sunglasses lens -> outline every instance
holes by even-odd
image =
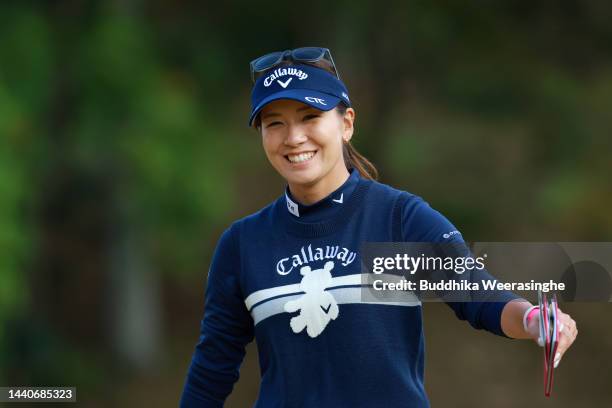
[[[275,52],[273,53],[267,54],[261,57],[254,61],[253,65],[254,71],[262,71],[272,66],[279,61],[283,54],[282,52]]]
[[[298,60],[313,61],[317,60],[323,57],[325,50],[321,48],[317,47],[305,47],[299,48],[294,50],[292,54],[294,58]]]
[[[304,47],[291,50],[281,51],[270,53],[256,59],[251,62],[251,77],[254,82],[268,70],[286,60],[286,56],[291,56],[287,60],[292,60],[297,63],[301,62],[308,65],[312,65],[326,70],[333,74],[339,79],[339,76],[330,53],[328,49],[319,47]]]

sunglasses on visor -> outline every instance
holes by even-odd
[[[337,69],[335,65],[329,49],[317,47],[304,47],[291,50],[279,51],[267,54],[255,59],[250,64],[251,78],[254,84],[260,76],[269,69],[282,64],[286,61],[291,61],[315,66],[333,72],[337,79],[340,79]]]

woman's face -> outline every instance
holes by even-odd
[[[347,171],[343,158],[343,141],[347,141],[352,137],[353,129],[354,109],[348,108],[344,117],[340,116],[335,109],[328,111],[322,111],[294,100],[282,99],[270,103],[263,108],[260,114],[261,122],[261,131],[264,150],[271,164],[291,186],[311,187],[323,181],[323,185],[339,185],[345,180]]]

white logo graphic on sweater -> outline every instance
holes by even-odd
[[[276,265],[276,270],[279,275],[288,275],[293,269],[304,265],[314,261],[329,259],[335,259],[341,261],[341,266],[346,266],[352,263],[356,257],[356,253],[344,247],[341,247],[337,245],[311,248],[313,247],[310,243],[307,247],[301,247],[300,253],[279,260]]]
[[[332,284],[332,276],[330,272],[334,266],[333,261],[327,261],[322,269],[312,270],[309,266],[305,266],[300,269],[300,272],[303,277],[300,284],[300,289],[306,293],[299,298],[285,303],[284,310],[289,313],[299,311],[299,314],[290,320],[290,326],[294,333],[300,333],[306,328],[307,334],[312,338],[317,337],[326,327],[331,320],[335,320],[338,317],[339,311],[338,305],[334,297],[326,288]]]
[[[442,235],[444,239],[447,239],[454,235],[458,235],[457,234],[461,235],[459,231],[455,230],[448,233],[445,233]]]
[[[286,192],[285,191],[286,202],[288,211],[294,215],[298,217],[300,216],[299,211],[298,205],[292,200],[290,198]]]

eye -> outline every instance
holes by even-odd
[[[267,128],[272,127],[278,125],[282,124],[280,123],[282,122],[277,121],[269,123],[265,127]]]
[[[319,117],[321,115],[317,114],[309,114],[304,117],[304,120],[307,120]]]

